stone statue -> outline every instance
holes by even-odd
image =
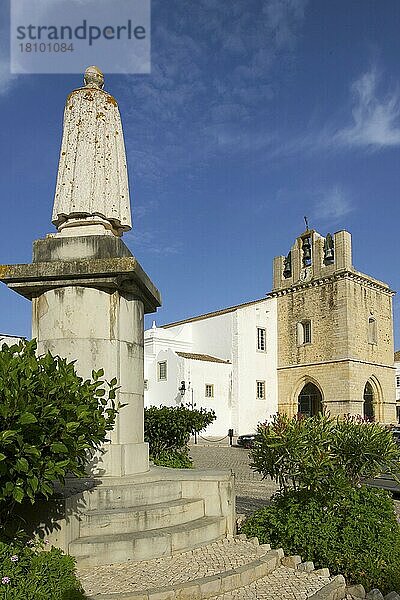
[[[121,120],[116,100],[103,89],[104,79],[102,72],[95,65],[86,69],[84,77],[85,86],[72,91],[67,98],[64,114],[63,134],[52,219],[61,235],[113,234],[119,236],[131,229],[131,218],[128,179],[125,150]]]

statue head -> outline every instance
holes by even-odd
[[[84,76],[84,82],[86,87],[93,87],[103,89],[104,85],[104,76],[102,72],[98,67],[94,66],[89,66],[86,70]]]

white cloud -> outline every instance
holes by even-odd
[[[326,223],[333,225],[339,222],[344,217],[354,210],[354,207],[348,195],[341,187],[337,185],[317,193],[317,198],[314,203],[313,219],[325,224]]]
[[[182,242],[177,240],[172,240],[168,243],[164,243],[155,232],[133,230],[125,234],[125,238],[129,241],[129,245],[135,249],[135,247],[147,253],[162,255],[171,255],[178,254],[182,247]]]
[[[353,122],[350,126],[338,131],[333,137],[333,143],[339,145],[356,146],[374,148],[381,148],[400,145],[400,96],[398,88],[386,94],[382,93],[378,88],[382,78],[375,67],[373,67],[352,84],[353,107],[352,112]]]
[[[120,94],[117,88],[113,93],[130,107],[124,114],[124,122],[135,124],[125,128],[128,151],[135,164],[135,172],[144,180],[155,182],[182,168],[198,169],[216,160],[269,146],[271,135],[266,124],[270,118],[268,107],[285,72],[283,66],[291,55],[303,22],[306,0],[234,0],[228,3],[217,0],[192,0],[189,9],[171,13],[167,3],[158,3],[152,38],[152,72],[149,78],[126,78]]]

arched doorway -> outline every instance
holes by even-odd
[[[374,421],[375,417],[374,406],[374,392],[371,383],[367,382],[364,389],[363,400],[363,418],[369,421]]]
[[[322,396],[320,391],[317,386],[310,382],[303,386],[303,388],[298,397],[298,412],[303,415],[308,416],[314,416],[323,411],[322,400]]]

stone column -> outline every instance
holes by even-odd
[[[89,468],[92,475],[120,477],[148,471],[148,445],[144,441],[143,414],[143,351],[144,313],[155,311],[160,304],[160,295],[122,240],[110,235],[75,237],[54,236],[34,242],[34,259],[32,264],[5,266],[0,274],[2,280],[11,288],[32,300],[32,335],[37,339],[39,353],[50,351],[70,360],[75,360],[78,373],[85,378],[90,377],[93,369],[104,368],[106,380],[117,378],[119,387],[118,399],[124,406],[110,435],[111,443],[105,445],[105,453],[97,455]]]

